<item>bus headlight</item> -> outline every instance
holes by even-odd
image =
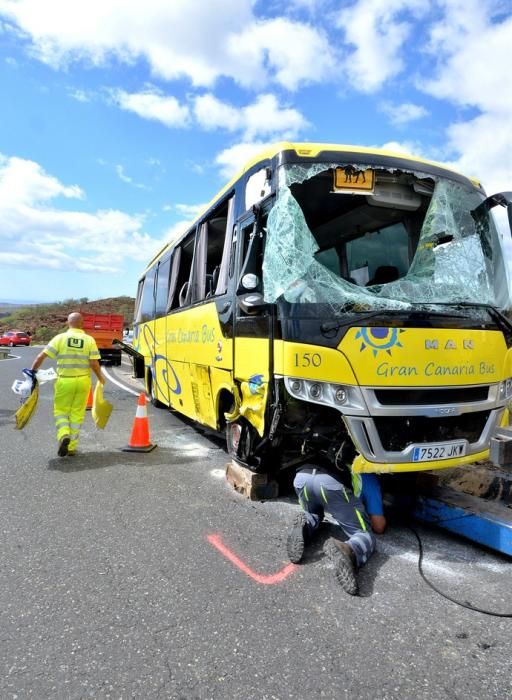
[[[292,391],[296,394],[300,394],[302,390],[302,381],[298,379],[294,379],[292,380],[291,381],[291,387]]]
[[[300,378],[284,377],[285,385],[288,392],[293,397],[304,401],[308,401],[319,404],[331,406],[340,410],[343,406],[343,413],[347,409],[351,409],[358,413],[365,412],[366,407],[361,390],[357,386],[334,384],[329,382],[315,381]]]
[[[309,385],[309,395],[312,399],[317,400],[319,399],[322,393],[322,388],[320,384],[318,383],[313,383]]]
[[[348,395],[347,390],[343,387],[340,386],[335,389],[334,396],[336,403],[343,404],[347,401]]]

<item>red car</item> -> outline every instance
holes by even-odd
[[[26,333],[21,331],[14,330],[6,332],[0,336],[0,346],[8,346],[12,347],[18,345],[22,345],[29,346],[31,342],[31,337]]]

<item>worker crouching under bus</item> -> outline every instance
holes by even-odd
[[[344,590],[351,595],[358,595],[357,570],[367,562],[375,548],[375,538],[374,531],[380,534],[384,531],[386,523],[383,513],[380,486],[375,474],[353,475],[351,487],[344,483],[344,476],[348,474],[348,469],[343,468],[343,472],[327,462],[320,465],[316,464],[304,464],[296,475],[294,481],[294,486],[302,510],[297,516],[288,537],[287,544],[288,556],[293,563],[299,563],[303,557],[305,546],[310,541],[323,520],[325,512],[329,513],[336,521],[343,534],[349,539],[345,542],[333,537],[328,540],[326,547],[326,553],[333,562],[335,578]]]
[[[95,340],[83,331],[83,322],[81,313],[75,312],[69,315],[67,321],[69,327],[68,331],[55,336],[35,359],[31,369],[34,374],[47,357],[56,360],[58,377],[55,384],[54,405],[54,415],[59,446],[58,456],[72,455],[76,452],[80,431],[86,410],[87,400],[91,387],[91,368],[102,385],[105,381],[99,362],[100,356]]]

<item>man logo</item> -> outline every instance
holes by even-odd
[[[73,349],[83,349],[84,345],[84,339],[80,338],[77,338],[71,337],[67,339],[67,346]]]
[[[425,350],[439,350],[439,340],[425,340]],[[444,347],[445,350],[457,350],[457,345],[455,341],[451,339],[448,339],[445,344]],[[468,350],[474,350],[474,343],[472,339],[463,339],[463,349]]]

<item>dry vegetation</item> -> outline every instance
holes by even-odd
[[[76,299],[67,299],[59,303],[11,307],[12,305],[0,305],[0,312],[3,312],[0,318],[0,334],[11,329],[16,329],[31,333],[33,342],[38,343],[46,342],[56,334],[65,330],[67,316],[73,311],[81,310],[85,312],[112,314],[123,314],[125,319],[125,326],[131,326],[133,321],[134,303],[134,298],[123,296],[119,297],[90,301],[86,298]]]

